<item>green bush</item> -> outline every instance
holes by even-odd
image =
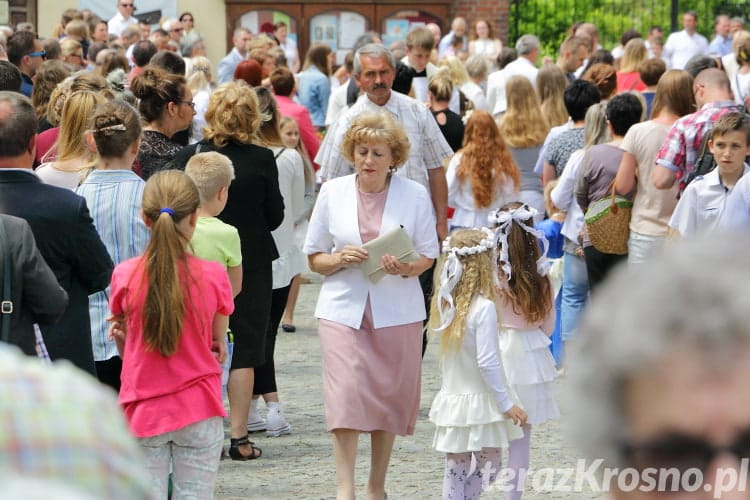
[[[509,42],[512,45],[518,37],[526,33],[532,33],[539,37],[542,47],[542,55],[557,56],[558,48],[564,39],[570,26],[576,21],[593,22],[599,30],[600,44],[605,48],[610,50],[619,44],[619,38],[626,29],[637,29],[645,38],[650,27],[654,25],[661,26],[665,33],[665,41],[671,26],[670,16],[671,10],[670,2],[657,0],[513,0],[510,6]],[[679,13],[676,26],[681,30],[681,13],[691,9],[697,12],[700,32],[710,39],[712,35],[714,17],[719,14],[727,14],[731,16],[744,16],[750,7],[750,0],[682,0],[679,5]]]

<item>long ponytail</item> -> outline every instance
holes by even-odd
[[[147,289],[144,307],[143,327],[145,342],[148,349],[155,349],[165,356],[170,356],[175,353],[181,336],[186,309],[181,274],[188,273],[185,247],[188,239],[180,230],[178,225],[184,218],[194,214],[200,203],[199,194],[192,180],[183,172],[175,170],[167,170],[153,175],[146,184],[143,197],[143,213],[151,222],[152,235],[145,253],[145,275],[147,283]]]

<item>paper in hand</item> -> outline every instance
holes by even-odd
[[[364,244],[363,248],[367,250],[368,254],[368,258],[360,264],[360,268],[372,283],[376,283],[386,275],[381,265],[382,256],[389,254],[394,256],[402,263],[414,262],[420,258],[415,250],[408,234],[401,225],[399,226]]]

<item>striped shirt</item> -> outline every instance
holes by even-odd
[[[132,171],[124,170],[94,170],[75,192],[85,198],[96,228],[115,265],[125,260],[141,255],[148,244],[150,234],[141,217],[141,206],[145,182]],[[110,314],[108,305],[109,287],[104,291],[89,296],[92,343],[95,361],[105,361],[118,355],[116,345],[108,336],[108,324],[106,319]]]
[[[397,173],[421,184],[430,192],[428,170],[442,167],[444,160],[452,156],[453,152],[441,132],[429,109],[423,104],[405,95],[392,91],[388,102],[383,106],[379,106],[371,101],[366,95],[360,96],[356,103],[330,127],[322,143],[315,160],[321,167],[321,176],[324,181],[354,173],[353,167],[342,155],[340,151],[342,141],[353,120],[359,115],[365,112],[377,113],[385,110],[390,112],[403,127],[408,137],[410,145],[409,156],[405,164],[398,169]]]

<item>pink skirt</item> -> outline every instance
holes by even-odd
[[[372,325],[372,315],[368,299],[360,330],[320,318],[318,332],[321,343],[323,363],[323,391],[327,430],[350,429],[366,432],[380,430],[400,435],[413,435],[420,402],[422,331],[422,322],[376,329]]]

